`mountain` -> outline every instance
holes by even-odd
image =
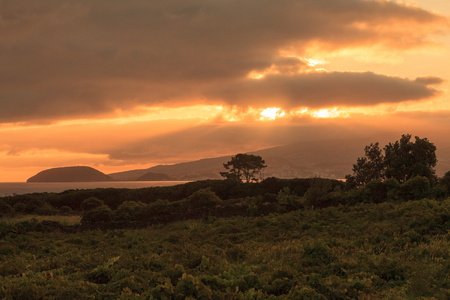
[[[40,172],[33,176],[28,179],[27,182],[91,182],[110,181],[115,180],[107,175],[93,168],[85,166],[75,166],[73,167],[65,167],[48,169]]]
[[[341,179],[346,175],[351,173],[352,166],[356,161],[357,158],[363,155],[364,146],[367,145],[367,141],[362,139],[358,140],[334,140],[307,142],[298,143],[255,151],[249,153],[261,156],[265,160],[267,167],[264,171],[264,177],[292,178],[299,177],[319,177]],[[160,165],[149,168],[109,174],[113,178],[117,180],[135,180],[146,173],[151,172],[166,174],[174,180],[188,180],[221,179],[220,172],[225,170],[223,164],[231,159],[231,155],[221,157],[204,159],[171,165]]]
[[[172,178],[165,174],[149,172],[141,176],[136,179],[136,181],[169,181],[173,180]]]
[[[263,170],[263,177],[295,178],[320,177],[334,179],[343,179],[348,174],[352,174],[352,167],[358,157],[364,156],[364,147],[372,142],[365,139],[351,139],[347,140],[330,140],[302,142],[255,151],[249,154],[259,155],[264,159],[268,167]],[[112,180],[125,181],[143,181],[184,180],[189,181],[209,179],[221,179],[220,172],[225,171],[223,164],[230,160],[232,155],[168,165],[159,165],[146,169],[132,170],[123,172],[113,173],[106,175],[90,167],[68,167],[45,170],[30,178],[28,182],[64,182],[108,181]],[[450,169],[450,144],[439,145],[436,152],[438,159],[436,170],[437,175],[441,176]],[[382,145],[386,141],[380,141]]]

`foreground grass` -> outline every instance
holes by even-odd
[[[46,221],[58,222],[59,223],[63,225],[74,225],[79,224],[81,220],[81,216],[79,215],[62,216],[60,215],[20,215],[12,217],[7,217],[0,219],[3,222],[7,224],[16,224],[22,222],[30,221],[35,220],[39,222]]]
[[[402,203],[364,204],[328,208],[321,210],[301,210],[285,214],[256,217],[237,217],[226,219],[191,220],[137,230],[88,231],[69,234],[58,232],[30,232],[23,234],[8,233],[0,242],[0,298],[21,299],[43,299],[47,298],[68,299],[184,299],[188,297],[196,299],[265,299],[269,298],[308,299],[448,299],[450,295],[450,236],[449,232],[450,201],[421,200]]]

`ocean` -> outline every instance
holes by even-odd
[[[34,182],[30,183],[26,182],[0,182],[0,197],[22,194],[51,192],[58,193],[71,189],[84,189],[107,188],[128,188],[133,189],[160,186],[171,186],[186,183],[189,181],[111,181],[109,182],[64,182],[38,183]]]

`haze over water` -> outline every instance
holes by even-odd
[[[0,182],[0,197],[17,194],[40,193],[48,192],[49,193],[58,193],[72,189],[85,189],[108,188],[141,188],[161,186],[171,186],[188,182],[186,181],[113,181],[111,182],[54,182],[50,183],[42,182],[44,183],[11,182]]]

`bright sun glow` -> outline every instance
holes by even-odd
[[[343,111],[338,111],[338,108],[334,108],[332,109],[319,109],[321,110],[311,112],[311,116],[317,118],[329,118],[346,117],[348,116],[347,112]]]
[[[249,73],[247,77],[250,79],[256,79],[256,80],[264,78],[264,74],[258,72],[252,71],[253,72]]]
[[[269,119],[273,120],[277,118],[285,116],[285,112],[280,109],[282,108],[271,107],[273,108],[267,108],[263,110],[260,114],[261,116],[260,120]]]
[[[318,65],[320,65],[326,63],[322,60],[316,59],[312,59],[308,58],[303,60],[307,60],[306,61],[310,67],[314,67]]]

